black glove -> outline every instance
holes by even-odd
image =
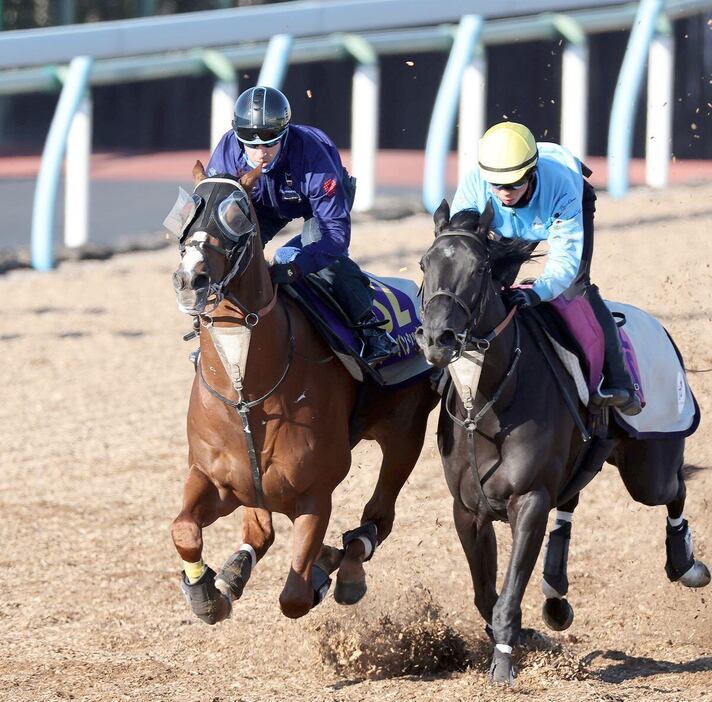
[[[541,301],[540,296],[530,288],[511,288],[504,293],[506,301],[508,302],[510,306],[515,306],[521,309],[537,306]]]
[[[300,270],[294,262],[287,263],[275,263],[270,268],[270,274],[273,285],[287,285],[292,284],[298,280],[302,275]]]

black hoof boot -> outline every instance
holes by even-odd
[[[515,674],[512,664],[512,658],[511,653],[507,653],[496,648],[495,649],[488,675],[491,682],[512,687]]]
[[[704,587],[710,583],[710,571],[704,563],[695,559],[692,540],[692,534],[687,521],[683,520],[681,525],[674,527],[667,525],[666,534],[666,559],[665,570],[670,581],[679,582],[688,587]]]
[[[570,627],[574,618],[574,613],[572,608],[566,598],[547,598],[543,605],[542,612],[542,616],[545,623],[550,629],[557,631],[563,631]]]
[[[215,572],[207,565],[201,577],[196,583],[191,584],[183,571],[182,576],[181,589],[191,609],[200,619],[208,624],[213,625],[229,617],[231,613],[231,601],[215,587]]]
[[[215,582],[218,589],[232,600],[238,600],[242,595],[245,587],[251,575],[252,565],[252,556],[247,550],[239,550],[230,557],[223,565],[217,575]]]

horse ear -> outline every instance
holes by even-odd
[[[488,198],[484,211],[481,213],[478,225],[478,231],[486,234],[490,231],[490,226],[494,217],[494,207],[491,198]]]
[[[241,176],[239,181],[248,194],[250,194],[256,182],[262,174],[262,166],[258,165],[257,167]]]
[[[433,216],[435,227],[435,237],[443,230],[443,228],[449,224],[450,216],[450,208],[446,199],[443,199],[440,205],[435,212]]]
[[[197,160],[192,170],[192,174],[194,178],[195,186],[203,180],[207,178],[204,167],[201,161]]]

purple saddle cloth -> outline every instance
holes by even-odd
[[[571,300],[567,300],[560,296],[548,304],[558,313],[568,331],[581,348],[587,368],[583,368],[588,384],[589,392],[594,393],[597,389],[602,378],[605,350],[604,337],[603,332],[588,301],[584,297],[578,296]],[[623,328],[618,329],[626,367],[636,387],[636,392],[643,406],[645,406],[645,400],[639,368],[634,348]]]
[[[376,316],[385,322],[382,327],[391,335],[398,345],[398,351],[379,367],[385,368],[412,358],[420,353],[415,337],[415,332],[420,324],[417,305],[417,287],[414,282],[406,279],[377,277],[367,272],[375,297],[373,305]],[[340,313],[335,310],[311,287],[298,282],[295,286],[301,295],[318,313],[329,329],[333,338],[326,340],[330,342],[336,341],[355,356],[361,356],[362,343],[359,335],[353,330]]]

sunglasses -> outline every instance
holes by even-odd
[[[236,128],[236,133],[239,140],[243,143],[249,146],[264,146],[268,148],[277,144],[281,139],[284,132],[270,128]]]
[[[514,183],[510,184],[500,184],[490,183],[491,187],[498,190],[511,191],[518,190],[522,188],[528,184],[530,179],[528,175],[518,181]]]

